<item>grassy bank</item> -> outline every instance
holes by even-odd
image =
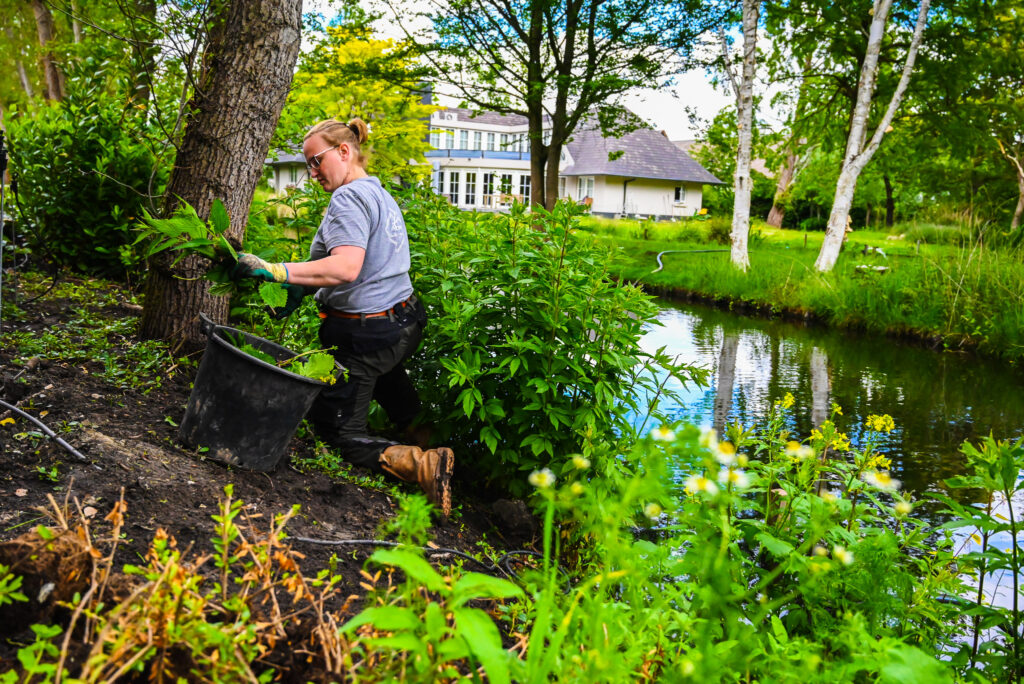
[[[581,227],[616,251],[612,269],[618,277],[639,282],[658,293],[688,295],[735,305],[739,304],[775,313],[788,312],[815,317],[835,326],[862,328],[876,333],[916,336],[951,349],[971,349],[1013,360],[1024,357],[1024,269],[1019,250],[992,248],[973,240],[954,226],[901,226],[892,235],[871,230],[852,232],[833,272],[821,275],[813,267],[824,234],[775,229],[762,224],[753,226],[750,250],[751,269],[744,275],[730,264],[728,246],[719,242],[729,231],[724,220],[670,224],[586,220]],[[682,250],[662,255],[664,269],[657,271],[656,255],[666,250]]]

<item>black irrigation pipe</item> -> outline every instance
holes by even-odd
[[[522,549],[510,551],[501,556],[494,564],[489,564],[461,551],[452,548],[423,546],[419,548],[428,553],[435,554],[453,554],[469,560],[477,564],[489,572],[500,572],[510,579],[517,579],[518,575],[509,565],[512,557],[526,555],[543,559],[543,555],[535,551]],[[400,548],[408,545],[390,541],[370,539],[356,539],[334,540],[317,539],[304,537],[288,537],[295,541],[327,546],[356,546],[360,545],[393,547]],[[568,576],[565,570],[559,566],[560,573]]]
[[[78,460],[84,463],[89,463],[89,459],[84,456],[47,426],[39,420],[26,412],[0,399],[0,406],[19,415],[33,423],[41,429],[44,433]]]

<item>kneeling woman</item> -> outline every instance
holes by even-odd
[[[378,179],[367,174],[361,147],[367,141],[368,128],[360,118],[344,123],[331,119],[316,124],[306,135],[302,148],[310,174],[333,197],[311,245],[309,262],[269,263],[250,254],[241,254],[234,275],[290,284],[313,291],[321,312],[320,343],[325,347],[335,347],[334,356],[348,371],[348,377],[323,391],[308,415],[318,435],[353,464],[388,473],[401,480],[417,483],[447,517],[451,506],[450,481],[454,466],[454,455],[448,447],[424,450],[368,434],[367,419],[371,401],[376,399],[399,430],[409,428],[421,404],[403,364],[417,350],[427,318],[422,305],[415,297],[409,276],[410,254],[404,218],[395,200],[384,190]],[[296,307],[304,290],[290,288],[290,309]]]

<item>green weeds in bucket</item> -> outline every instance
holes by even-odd
[[[336,371],[334,357],[324,350],[307,351],[279,361],[260,349],[246,342],[244,336],[226,333],[225,337],[230,343],[241,351],[260,360],[299,375],[330,384],[334,384],[336,380]]]

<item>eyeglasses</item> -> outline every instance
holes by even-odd
[[[332,146],[314,155],[309,159],[306,162],[307,169],[314,170],[319,170],[322,162],[322,157],[328,152],[339,147],[337,146]]]

